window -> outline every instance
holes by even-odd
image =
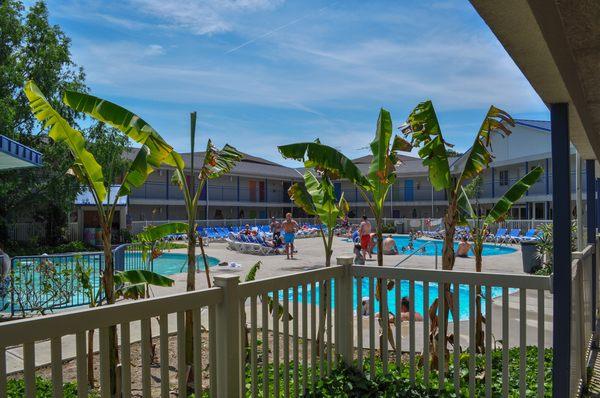
[[[504,170],[499,172],[499,185],[502,186],[507,186],[508,184],[508,170]]]

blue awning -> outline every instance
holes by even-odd
[[[4,170],[29,167],[38,167],[42,165],[42,154],[5,136],[0,135],[0,170]]]

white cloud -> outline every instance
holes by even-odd
[[[197,35],[213,34],[230,31],[234,28],[232,20],[241,13],[271,9],[280,4],[283,0],[199,0],[177,1],[153,0],[132,0],[133,4],[141,11],[154,17],[173,28],[188,31]]]
[[[156,44],[152,44],[146,47],[145,54],[149,56],[153,56],[160,55],[164,54],[164,48],[160,45]]]

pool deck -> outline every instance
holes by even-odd
[[[294,260],[287,260],[284,255],[263,256],[240,253],[227,249],[227,243],[211,242],[206,248],[206,254],[223,261],[240,263],[239,268],[217,266],[211,267],[211,276],[226,275],[239,275],[242,280],[252,266],[259,260],[263,263],[257,275],[257,279],[286,275],[324,267],[322,242],[320,238],[296,239],[297,252]],[[515,274],[522,274],[521,255],[519,248],[513,245],[518,250],[514,253],[484,257],[483,270],[487,272]],[[527,291],[526,344],[537,344],[537,291]],[[512,294],[509,303],[509,346],[519,345],[519,296]],[[186,275],[182,273],[170,276],[175,280],[175,286],[170,288],[152,288],[154,296],[162,296],[185,291]],[[435,269],[435,256],[414,256],[400,266],[406,268]],[[23,366],[21,346],[7,350],[7,373],[21,370]],[[492,308],[492,331],[496,340],[501,338],[502,325],[500,300],[496,299]],[[50,360],[50,343],[47,341],[36,343],[35,361],[37,366],[48,364]],[[335,237],[333,248],[334,252],[332,259],[334,265],[336,256],[352,254],[352,244]],[[75,357],[75,345],[74,336],[66,336],[62,339],[63,359],[69,359]],[[474,271],[475,266],[473,258],[456,258],[455,270]],[[416,352],[421,352],[424,340],[422,322],[416,322],[414,348]],[[552,315],[545,315],[545,346],[551,346],[552,338]],[[462,349],[468,346],[469,321],[460,321]],[[367,347],[370,339],[368,317],[363,317],[363,347]],[[384,256],[384,265],[393,266],[403,259],[406,255]],[[407,351],[409,347],[408,326],[402,327],[402,350]],[[202,271],[196,275],[196,288],[201,289],[207,286],[206,277]],[[131,330],[131,342],[140,341],[140,329],[134,326]],[[545,299],[546,314],[551,314],[552,296],[546,292]],[[169,318],[169,332],[176,332],[176,319],[173,313]],[[173,253],[185,253],[187,249],[174,249]],[[367,260],[367,264],[376,265],[375,255],[372,261]],[[376,346],[379,347],[379,337],[375,336]],[[159,327],[155,327],[152,334],[157,334]],[[307,322],[311,322],[309,310]],[[441,269],[441,256],[438,260]],[[200,254],[199,247],[196,252]]]

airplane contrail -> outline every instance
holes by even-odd
[[[278,27],[259,36],[255,38],[243,43],[240,45],[225,52],[225,54],[229,54],[249,45],[259,40],[269,36],[281,30],[305,19],[313,14],[307,14]],[[319,13],[337,3],[335,2],[331,4],[321,8],[317,12]]]

